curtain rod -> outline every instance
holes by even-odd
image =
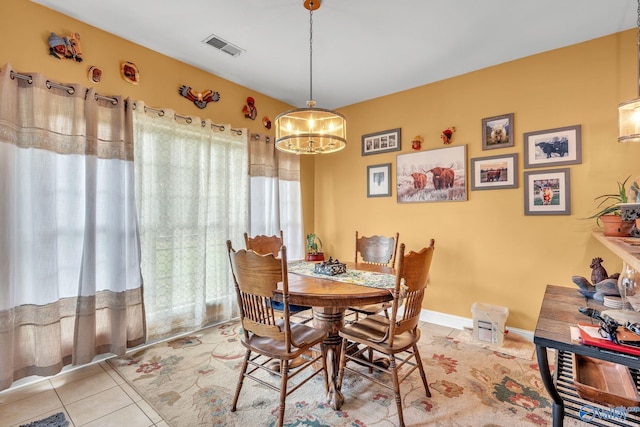
[[[48,89],[55,88],[60,89],[65,91],[71,95],[75,93],[75,89],[71,86],[66,86],[46,79],[46,85]],[[30,84],[32,84],[33,80],[32,76],[18,73],[10,70],[10,76],[12,79],[16,78],[20,79],[25,80]],[[109,101],[114,105],[118,104],[118,98],[104,96],[97,93],[94,94],[96,100],[100,99],[104,100]],[[88,94],[88,88],[87,91]]]
[[[66,91],[67,93],[71,95],[75,93],[75,89],[71,86],[67,86],[48,80],[46,82],[47,88],[51,89],[52,87]],[[25,80],[31,85],[33,81],[33,77],[29,75],[26,75],[10,71],[10,76],[12,79],[16,78]],[[95,98],[96,100],[100,99],[109,101],[114,105],[118,105],[118,99],[113,97],[108,97],[95,93]],[[164,110],[145,106],[145,111],[150,110],[158,113],[159,117],[164,115]],[[182,116],[176,113],[173,117],[186,120],[187,123],[192,123],[192,118],[188,116]],[[224,126],[211,123],[211,126],[216,128],[221,131],[225,130]],[[242,130],[231,128],[231,131],[235,132],[238,135],[242,135]],[[202,120],[202,126],[204,127],[206,123]]]
[[[164,110],[147,106],[145,106],[145,112],[149,111],[156,112],[161,118],[165,114]],[[192,118],[189,116],[184,116],[174,113],[174,119],[184,119],[188,124],[192,123]],[[225,131],[225,126],[211,123],[211,127],[214,127],[221,131]],[[231,131],[235,132],[238,135],[242,135],[243,131],[238,129],[231,128]],[[200,124],[204,127],[206,123],[203,119]],[[135,109],[135,103],[134,106]]]

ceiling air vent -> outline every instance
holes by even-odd
[[[204,43],[208,44],[232,56],[239,56],[244,50],[234,45],[215,35],[211,35],[206,40],[205,38]]]

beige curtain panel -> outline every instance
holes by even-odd
[[[119,97],[104,97],[78,84],[58,84],[37,73],[16,72],[7,64],[0,71],[0,227],[0,389],[6,389],[17,379],[33,375],[48,376],[59,372],[64,365],[88,363],[101,353],[125,354],[126,349],[145,342],[145,319],[142,292],[139,239],[134,196],[132,116],[125,100]]]

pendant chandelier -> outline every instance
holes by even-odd
[[[638,98],[621,103],[618,108],[619,118],[619,131],[618,142],[640,142],[640,0],[638,0],[637,38],[638,52],[638,90],[639,98]]]
[[[275,145],[278,150],[285,152],[299,154],[324,154],[338,151],[346,147],[346,118],[341,114],[330,110],[315,107],[316,103],[313,99],[312,85],[313,29],[313,11],[320,7],[320,0],[306,0],[304,6],[309,12],[309,50],[310,66],[309,101],[307,101],[307,108],[294,109],[280,114],[274,119],[275,131]]]

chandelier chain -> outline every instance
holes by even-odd
[[[310,14],[309,20],[310,24],[309,29],[309,61],[310,65],[309,70],[310,77],[309,79],[310,83],[309,94],[309,101],[313,100],[312,90],[313,86],[312,70],[313,68],[313,15],[314,1],[310,0],[309,14]],[[640,0],[639,1],[639,9],[640,7]],[[639,13],[640,15],[640,8]]]

